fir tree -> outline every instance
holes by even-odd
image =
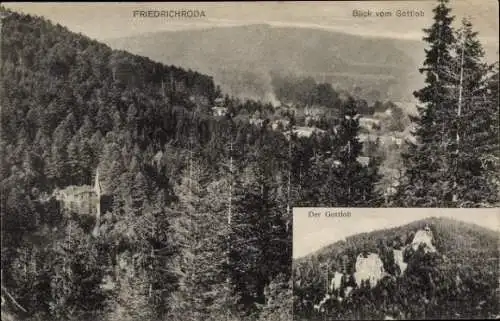
[[[179,287],[173,297],[174,301],[173,306],[172,316],[181,319],[198,319],[207,314],[205,310],[204,297],[206,292],[205,283],[205,277],[208,264],[206,255],[210,255],[212,251],[210,247],[209,237],[213,230],[213,219],[208,212],[209,207],[206,203],[208,176],[207,168],[189,155],[188,165],[184,172],[181,183],[174,189],[179,200],[176,210],[182,213],[176,221],[181,242],[179,257],[179,266],[180,272]]]
[[[363,145],[359,140],[357,136],[359,132],[359,116],[354,99],[350,98],[346,103],[343,109],[341,116],[340,124],[337,131],[336,145],[340,147],[336,154],[341,165],[336,167],[334,172],[335,182],[339,185],[337,195],[333,196],[335,206],[354,206],[368,202],[367,196],[367,192],[371,193],[370,189],[373,189],[373,182],[366,182],[364,176],[369,173],[364,170],[362,165],[358,162],[358,158],[361,154]]]
[[[450,99],[450,87],[454,80],[445,67],[452,60],[452,50],[455,40],[451,24],[454,18],[450,14],[451,9],[447,6],[448,0],[440,0],[434,11],[434,24],[429,28],[424,30],[426,36],[422,39],[429,44],[423,66],[419,71],[425,75],[426,87],[414,92],[414,96],[423,104],[418,107],[418,116],[411,118],[416,126],[413,134],[416,138],[416,143],[410,143],[407,153],[403,154],[403,159],[406,170],[405,180],[400,186],[397,197],[402,206],[446,206],[450,202],[452,197],[450,193],[451,188],[450,159],[452,134],[449,125],[454,109],[454,100]]]
[[[403,181],[396,197],[401,206],[433,206],[456,207],[487,206],[497,201],[497,189],[484,169],[481,163],[484,151],[491,150],[492,142],[487,138],[491,136],[491,125],[495,112],[486,96],[488,67],[482,60],[484,53],[470,22],[464,18],[461,28],[457,31],[453,31],[450,24],[454,18],[449,16],[450,9],[446,7],[447,1],[440,1],[435,10],[435,21],[431,29],[425,29],[427,36],[423,39],[430,43],[430,49],[425,51],[427,55],[422,70],[426,75],[426,87],[414,93],[423,105],[419,109],[419,116],[412,119],[416,125],[415,135],[417,140],[415,144],[410,143],[407,153],[402,154],[406,170]]]
[[[229,266],[231,273],[231,278],[239,297],[239,303],[246,312],[255,312],[256,304],[263,304],[265,299],[264,289],[272,272],[267,269],[277,260],[268,254],[267,249],[273,236],[272,229],[275,224],[274,219],[277,215],[271,212],[275,206],[273,191],[267,178],[260,172],[258,167],[253,164],[246,168],[243,178],[236,181],[233,223],[230,239],[231,245]]]
[[[378,163],[372,159],[367,166],[363,166],[358,160],[361,155],[363,145],[359,140],[358,136],[359,130],[359,120],[360,116],[357,111],[355,102],[353,98],[349,98],[343,107],[340,120],[340,124],[333,129],[334,137],[331,141],[324,139],[323,147],[319,149],[324,151],[318,153],[313,161],[312,172],[316,180],[311,180],[315,184],[322,183],[317,193],[318,203],[324,206],[359,206],[376,205],[379,198],[375,191],[375,185],[379,179],[378,170]]]
[[[453,200],[457,206],[487,206],[498,201],[497,189],[481,160],[486,158],[498,145],[498,130],[495,130],[495,122],[498,122],[498,106],[493,107],[494,97],[488,97],[488,79],[490,66],[483,62],[484,54],[481,44],[477,38],[477,32],[472,31],[472,24],[467,19],[463,19],[461,28],[457,32],[457,42],[455,46],[456,74],[456,83],[457,89],[454,94],[457,98],[456,119],[454,123],[456,134],[453,146],[455,150],[453,167],[454,181]]]

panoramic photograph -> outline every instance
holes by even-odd
[[[456,268],[465,285],[460,295],[469,303],[449,300],[441,289],[435,296],[419,291],[407,303],[394,301],[391,289],[384,304],[370,299],[337,308],[327,296],[339,295],[327,289],[326,280],[304,278],[300,287],[294,279],[294,207],[376,208],[464,208],[480,210],[500,208],[500,178],[498,88],[498,1],[490,0],[478,6],[475,0],[410,1],[117,3],[49,3],[7,2],[0,5],[0,188],[1,240],[1,320],[52,321],[240,321],[289,321],[295,318],[432,318],[443,312],[443,318],[494,317],[491,261],[479,264],[474,253],[487,253],[481,259],[495,258],[489,232],[475,231],[460,255],[475,273]],[[382,253],[351,246],[349,265],[361,254],[370,262],[384,262],[384,272],[395,276]],[[305,243],[302,256],[337,241],[326,231],[317,242]],[[461,232],[433,245],[437,252],[455,260],[448,247],[467,232]],[[388,286],[427,287],[427,281],[405,278]],[[365,225],[362,217],[341,210],[328,214]],[[427,223],[435,238],[442,223],[432,220]],[[365,290],[352,279],[353,299]],[[420,311],[416,299],[432,302]],[[409,236],[402,234],[401,256]],[[428,231],[418,223],[410,232]],[[379,275],[370,282],[386,282]]]
[[[293,247],[293,281],[294,321],[317,320],[377,320],[500,319],[499,247],[500,217],[497,209],[391,208],[362,208],[344,209],[349,215],[338,214],[340,210],[329,208],[294,208]]]

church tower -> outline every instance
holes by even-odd
[[[101,196],[102,190],[99,178],[99,173],[97,168],[96,173],[94,187],[94,191],[96,194],[98,199],[100,200]]]

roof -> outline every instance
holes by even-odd
[[[299,137],[310,137],[314,132],[319,133],[324,133],[325,131],[321,129],[314,127],[308,127],[300,126],[302,127],[297,127],[292,131]]]
[[[361,165],[365,166],[368,166],[370,161],[370,157],[360,156],[358,158],[357,156],[357,160]]]

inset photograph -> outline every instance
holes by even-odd
[[[499,298],[500,291],[499,266],[499,230],[500,214],[498,209],[388,208],[294,208],[293,247],[293,297],[294,321],[342,320],[474,319],[500,319]]]

